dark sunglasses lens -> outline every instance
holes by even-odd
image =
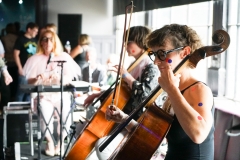
[[[159,59],[163,61],[165,60],[166,56],[164,52],[160,50],[157,52],[157,54]]]
[[[52,38],[43,37],[42,40],[43,42],[47,42],[49,41],[47,40],[52,41]]]

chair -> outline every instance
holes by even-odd
[[[33,113],[32,110],[33,106],[33,102],[32,101],[30,102],[9,102],[3,109],[4,126],[3,131],[3,147],[6,148],[7,146],[7,116],[10,114],[26,114],[28,115],[29,125],[29,133],[30,151],[32,157],[34,154],[33,136],[32,125],[32,117]]]

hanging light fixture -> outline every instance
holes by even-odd
[[[23,0],[19,0],[19,4],[22,4],[23,2]]]

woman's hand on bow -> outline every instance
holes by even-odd
[[[121,110],[115,106],[114,105],[112,106],[108,106],[108,107],[105,114],[105,118],[110,121],[111,120],[116,122],[119,123],[123,122],[123,120],[124,120],[129,116],[126,114]]]

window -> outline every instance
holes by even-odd
[[[174,23],[185,24],[195,29],[200,36],[204,45],[211,45],[212,41],[211,39],[212,35],[212,15],[213,2],[204,2],[202,3],[196,3],[192,4],[173,7],[164,8],[156,9],[151,11],[139,12],[134,13],[132,16],[131,26],[142,25],[147,26],[153,30],[160,28],[166,24]],[[121,48],[123,31],[124,15],[116,16],[116,38],[117,36],[116,45],[117,53],[119,53]],[[203,60],[198,63],[196,70],[198,74],[196,75],[201,81],[206,82],[207,78],[207,60]]]
[[[228,98],[235,100],[240,101],[240,64],[239,66],[240,60],[240,14],[240,2],[235,0],[226,0],[226,6],[228,6],[228,11],[227,24],[228,32],[230,36],[231,42],[229,47],[227,51],[226,58],[226,92],[225,96]]]
[[[232,0],[223,0],[223,17],[221,25],[226,26],[225,30],[229,33],[231,41],[230,45],[226,52],[221,55],[221,61],[215,61],[210,58],[201,61],[197,66],[196,70],[197,76],[201,81],[206,82],[208,77],[207,78],[208,67],[213,67],[220,68],[217,70],[218,74],[218,82],[216,82],[214,78],[214,83],[218,84],[219,96],[224,96],[229,99],[236,101],[240,101],[240,35],[240,1]],[[215,4],[212,0],[208,2],[204,2],[185,5],[165,8],[162,8],[144,12],[137,12],[133,14],[133,20],[130,26],[141,25],[145,25],[149,27],[153,30],[157,29],[161,27],[166,24],[175,23],[186,24],[196,30],[200,36],[204,45],[212,45],[212,40],[213,18],[219,18],[217,17],[213,17],[213,8]],[[117,42],[117,46],[120,46],[122,39],[123,29],[124,15],[116,16],[117,28],[116,32],[118,40]],[[121,47],[117,47],[118,50]],[[218,16],[218,13],[215,15]]]

